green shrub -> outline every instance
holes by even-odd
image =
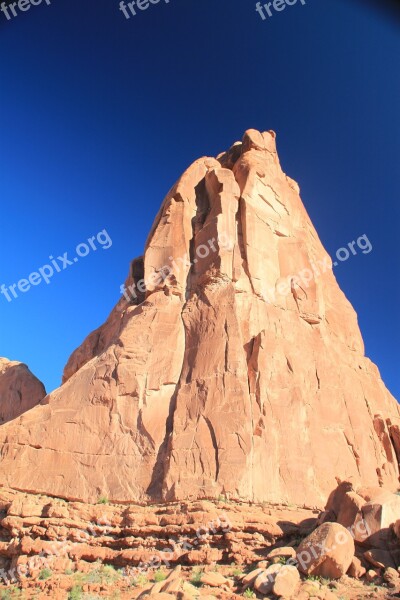
[[[53,573],[52,572],[49,568],[45,568],[41,570],[38,577],[39,580],[46,580],[52,577]]]
[[[71,589],[68,595],[68,600],[81,600],[83,596],[83,590],[82,586],[78,585],[74,585]]]
[[[256,598],[256,596],[254,592],[249,588],[247,588],[244,593],[243,596],[245,598]]]
[[[195,570],[197,571],[193,571],[190,581],[191,584],[196,587],[200,587],[202,585],[201,580],[201,579],[203,572],[202,570]]]
[[[320,576],[307,575],[307,580],[311,581],[315,581],[320,582],[321,580]]]
[[[131,583],[132,587],[140,587],[138,588],[145,587],[148,583],[148,579],[146,575],[144,574],[140,574],[137,576],[132,578]]]
[[[163,570],[159,569],[154,573],[154,581],[157,582],[163,581],[165,580],[167,576],[165,572]]]
[[[19,588],[15,587],[13,587],[6,590],[1,590],[0,593],[0,600],[16,600],[20,598],[21,598],[22,592]]]
[[[98,499],[97,504],[109,504],[109,499],[105,496],[100,496]]]
[[[82,579],[82,583],[97,584],[101,584],[103,583],[110,584],[116,581],[120,578],[120,573],[111,565],[107,565],[99,564],[96,568],[84,575]]]

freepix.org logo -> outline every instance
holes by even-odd
[[[17,17],[21,12],[25,12],[29,11],[33,7],[38,6],[43,3],[43,2],[49,6],[51,4],[51,0],[20,0],[17,2],[11,2],[7,3],[3,1],[0,5],[0,10],[5,16],[7,20]]]
[[[139,13],[148,9],[152,5],[159,4],[160,0],[133,0],[130,2],[125,3],[125,1],[121,0],[119,7],[126,19],[130,19],[131,17],[135,16]],[[165,4],[169,4],[170,0],[164,0]]]
[[[264,21],[268,18],[274,17],[274,13],[278,13],[284,11],[289,5],[289,7],[293,6],[299,2],[304,6],[306,4],[306,0],[273,0],[272,2],[268,2],[264,4],[257,2],[256,7],[257,12]]]
[[[18,282],[7,286],[3,283],[0,287],[0,292],[9,303],[18,298],[21,293],[23,294],[29,291],[33,286],[37,286],[44,282],[49,285],[54,275],[67,269],[78,262],[80,258],[84,258],[99,249],[106,250],[112,246],[112,241],[105,228],[96,235],[77,245],[75,249],[75,256],[70,259],[68,251],[55,258],[50,254],[48,263],[42,266],[25,278],[20,279]]]

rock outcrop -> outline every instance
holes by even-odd
[[[25,364],[4,358],[0,358],[0,425],[12,420],[18,417],[30,409],[39,404],[42,399],[46,396],[46,392],[42,383],[33,375]]]
[[[65,369],[63,386],[48,396],[46,401],[0,429],[0,485],[73,499],[95,501],[101,494],[114,501],[146,501],[214,498],[222,494],[238,499],[323,506],[340,478],[371,487],[384,486],[394,491],[399,483],[400,407],[382,383],[377,367],[366,357],[356,315],[334,278],[331,260],[323,247],[300,199],[299,186],[282,171],[276,150],[274,133],[250,130],[229,150],[216,158],[201,158],[191,165],[168,194],[152,227],[143,256],[133,262],[124,294],[105,324],[90,336],[71,357]]]
[[[223,561],[227,563],[250,564],[261,559],[270,546],[282,538],[292,540],[309,533],[316,524],[316,511],[276,506],[267,511],[261,506],[211,501],[172,503],[168,505],[136,506],[101,504],[93,505],[22,493],[0,488],[0,583],[3,576],[2,569],[8,571],[24,565],[40,569],[44,566],[63,572],[74,563],[81,561],[92,563],[99,561],[120,567],[129,566],[143,568],[143,573],[155,565],[171,564],[202,565]]]

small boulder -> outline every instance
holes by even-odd
[[[269,565],[268,561],[266,560],[262,560],[257,563],[257,568],[264,569],[266,569]]]
[[[201,579],[200,580],[203,585],[207,585],[211,587],[219,587],[228,583],[228,581],[224,576],[219,573],[215,572],[206,572],[201,575]]]
[[[246,575],[242,578],[242,582],[243,586],[248,587],[252,587],[257,578],[260,574],[264,572],[265,569],[261,568],[257,568],[252,571]]]
[[[254,583],[254,589],[261,594],[265,595],[270,593],[272,591],[276,576],[283,566],[280,564],[273,564],[261,573],[257,578]]]
[[[301,580],[300,575],[296,567],[288,565],[284,565],[279,571],[276,575],[275,580],[273,584],[273,593],[277,596],[283,598],[288,598],[293,597],[299,587]]]
[[[352,560],[351,564],[347,573],[349,576],[354,578],[359,579],[365,575],[366,571],[360,559],[354,556]]]
[[[279,547],[281,548],[276,548],[270,552],[267,556],[267,560],[271,561],[276,558],[288,558],[286,559],[292,558],[296,558],[296,551],[291,547]]]
[[[393,568],[390,567],[386,569],[384,573],[383,578],[388,585],[389,588],[395,588],[400,585],[400,576],[397,570]]]
[[[371,569],[367,571],[366,576],[366,580],[369,582],[373,582],[378,577],[378,573],[374,570]]]

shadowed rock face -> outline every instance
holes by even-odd
[[[0,483],[11,487],[81,500],[95,500],[102,494],[115,501],[191,499],[229,494],[235,498],[322,506],[340,478],[367,486],[399,486],[400,416],[398,404],[384,386],[377,368],[366,356],[355,312],[337,285],[330,260],[301,202],[298,185],[282,172],[276,151],[274,133],[250,130],[230,150],[216,158],[201,158],[191,165],[168,194],[152,227],[142,259],[134,261],[126,285],[131,291],[116,306],[105,324],[89,336],[71,357],[65,369],[63,386],[48,396],[44,404],[30,410],[19,419],[0,428]],[[147,289],[139,282],[143,273]]]
[[[43,385],[29,370],[27,366],[19,362],[11,361],[4,358],[0,358],[0,425],[14,419],[38,404],[47,395]]]

